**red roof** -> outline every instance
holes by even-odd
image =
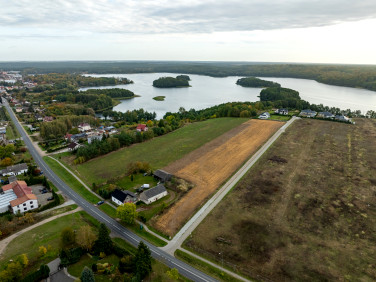
[[[16,181],[9,184],[3,186],[3,191],[7,191],[8,190],[13,189],[13,192],[17,195],[17,199],[10,201],[11,206],[13,207],[25,202],[25,201],[32,200],[36,200],[37,198],[33,193],[31,188],[27,186],[26,182],[24,181]]]
[[[137,127],[137,129],[144,130],[147,126],[144,124],[139,124]]]

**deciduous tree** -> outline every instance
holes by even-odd
[[[88,251],[90,251],[93,246],[95,241],[97,238],[97,236],[89,225],[81,226],[77,233],[76,240],[76,241],[80,246]]]
[[[119,206],[116,211],[117,217],[121,219],[124,222],[129,224],[133,224],[137,216],[136,205],[133,203],[126,203],[124,204]]]

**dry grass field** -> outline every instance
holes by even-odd
[[[356,119],[356,125],[352,125],[323,121],[304,119],[297,121],[282,135],[259,161],[226,197],[199,226],[185,243],[186,247],[225,264],[259,280],[290,281],[376,281],[376,120],[366,119]]]
[[[267,140],[271,137],[274,132],[280,128],[283,124],[282,122],[259,120],[250,120],[224,134],[164,168],[167,171],[194,184],[196,186],[190,190],[178,201],[162,215],[152,220],[152,225],[160,231],[169,235],[173,236],[193,214],[219,186],[223,183]]]

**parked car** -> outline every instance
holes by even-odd
[[[41,194],[44,194],[48,192],[48,190],[47,189],[43,189],[41,192]]]
[[[103,199],[101,202],[100,200],[97,204],[98,206],[103,204],[104,203]]]
[[[54,198],[52,195],[51,197],[47,198],[47,201],[51,201],[55,199]]]

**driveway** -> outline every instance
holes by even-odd
[[[36,184],[31,186],[30,187],[35,195],[37,196],[38,202],[38,203],[43,206],[50,202],[46,200],[48,199],[46,198],[52,197],[52,193],[50,192],[42,194],[41,191],[41,190],[45,188],[44,186],[40,184]]]

